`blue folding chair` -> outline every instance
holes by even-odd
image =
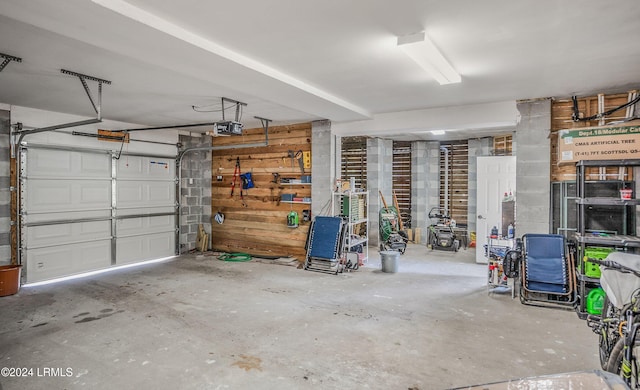
[[[307,270],[320,272],[336,274],[343,271],[343,266],[340,261],[344,246],[346,227],[344,219],[340,217],[317,216],[312,222],[307,239],[307,251],[304,268]]]
[[[573,307],[577,299],[575,285],[575,273],[572,256],[567,256],[565,237],[561,235],[551,234],[526,234],[522,237],[523,245],[520,276],[520,299],[523,304],[562,306]]]

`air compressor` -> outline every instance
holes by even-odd
[[[299,216],[297,212],[295,211],[290,211],[287,216],[287,227],[292,228],[297,228],[299,225]]]

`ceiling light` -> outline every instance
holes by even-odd
[[[443,135],[445,134],[445,130],[433,130],[430,132],[434,135]]]
[[[461,82],[461,77],[452,66],[447,61],[434,44],[430,40],[424,32],[398,37],[397,44],[401,49],[441,84],[441,85]]]

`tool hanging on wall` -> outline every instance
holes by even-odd
[[[303,164],[304,168],[309,169],[311,168],[311,152],[309,151],[304,151],[303,154]]]
[[[304,167],[303,154],[302,150],[295,151],[293,150],[288,150],[288,158],[290,158],[291,162],[291,168],[295,167],[294,166],[294,160],[298,160],[298,163],[302,174],[304,174]]]
[[[240,176],[242,180],[242,188],[243,190],[247,190],[254,187],[255,186],[252,178],[252,172],[248,172],[246,173],[240,175]]]
[[[240,196],[243,207],[247,207],[247,205],[244,200],[243,192],[242,188],[244,185],[242,182],[241,174],[240,159],[241,158],[237,157],[236,160],[233,177],[231,185],[231,189],[230,198],[233,198],[235,186],[236,186],[236,182],[241,181]]]

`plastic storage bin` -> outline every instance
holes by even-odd
[[[585,261],[585,276],[593,278],[600,278],[601,274],[599,265],[595,264],[586,260],[589,258],[604,259],[616,249],[608,247],[586,247],[585,250],[584,263]]]

